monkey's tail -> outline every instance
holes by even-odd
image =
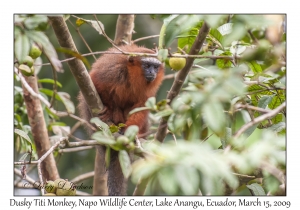
[[[111,196],[123,196],[127,194],[126,192],[127,186],[127,180],[124,176],[119,162],[118,153],[117,151],[111,150],[111,157],[110,164],[108,170],[108,194]]]

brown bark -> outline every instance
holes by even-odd
[[[93,116],[95,117],[99,115],[104,107],[104,106],[98,94],[82,61],[78,59],[70,60],[69,59],[68,64],[72,73],[75,78],[85,100],[88,105]],[[105,148],[102,146],[97,146],[96,149],[95,166],[94,170],[95,172],[93,188],[93,195],[107,195],[106,177],[105,156]],[[65,22],[62,17],[56,16],[49,16],[51,23],[59,43],[63,47],[70,49],[76,52],[78,52],[74,43],[71,35]],[[69,58],[73,56],[66,54],[64,55]]]
[[[23,87],[24,99],[30,124],[33,137],[36,147],[38,155],[38,158],[41,158],[51,147],[48,134],[41,104],[40,100],[29,93],[27,89]],[[55,160],[52,153],[41,163],[41,169],[43,176],[43,180],[54,180],[60,177],[59,176]],[[38,89],[36,77],[30,76],[32,77],[25,77],[28,84],[36,93],[38,93]]]
[[[131,43],[132,35],[134,27],[134,16],[136,15],[130,15],[126,14],[128,15],[119,15],[118,18],[116,26],[116,32],[114,41],[116,45],[121,45],[126,43],[130,44]]]

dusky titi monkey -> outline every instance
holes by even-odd
[[[126,125],[125,129],[131,125],[137,125],[139,128],[139,134],[145,134],[148,130],[148,111],[141,111],[128,116],[129,112],[135,108],[145,106],[145,103],[149,97],[154,97],[163,79],[164,73],[164,65],[157,59],[153,57],[135,56],[130,56],[122,54],[104,54],[92,65],[92,69],[90,72],[90,76],[101,99],[106,108],[105,112],[99,116],[101,120],[105,122],[109,120],[115,124],[123,123]],[[122,173],[118,159],[117,151],[111,151],[111,161],[108,170],[108,191],[109,195],[126,195],[126,181]],[[92,116],[86,103],[81,94],[78,95],[79,103],[78,107],[81,117],[88,121],[90,120]],[[154,51],[146,48],[134,45],[119,46],[125,52],[132,52],[154,54]],[[120,52],[114,48],[110,48],[109,51],[116,52]],[[89,135],[91,135],[91,131],[89,131]]]

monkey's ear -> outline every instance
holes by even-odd
[[[134,63],[134,57],[133,56],[129,56],[128,60],[130,63]]]

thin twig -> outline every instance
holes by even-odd
[[[57,76],[56,71],[53,67],[52,69],[53,75],[54,84],[53,85],[53,93],[52,97],[50,101],[50,107],[48,108],[52,108],[54,103],[57,92],[57,82],[56,84],[57,80]]]
[[[89,52],[93,52],[88,44],[81,33],[79,27],[75,27],[74,25],[70,20],[69,18],[68,21],[73,27],[79,35],[82,40],[86,46],[88,48]],[[94,56],[96,55],[91,55],[93,56],[96,61],[98,59]]]
[[[25,179],[27,181],[32,185],[34,186],[36,183],[36,181],[27,175]],[[18,176],[22,178],[23,176],[20,170],[16,168],[14,168],[14,173]]]
[[[91,194],[81,191],[76,190],[76,195],[83,196],[93,196]]]
[[[176,145],[177,145],[177,139],[174,133],[169,131],[168,131],[172,136],[174,140]]]
[[[132,43],[134,43],[144,40],[158,37],[161,35],[151,35],[153,36],[148,36],[136,39],[137,40],[132,41]]]
[[[70,182],[77,183],[78,183],[82,181],[90,178],[94,176],[96,174],[94,173],[96,172],[92,171],[84,174],[82,174],[72,179]]]
[[[258,44],[258,40],[257,39],[253,34],[249,28],[248,32],[251,38],[255,44]]]
[[[129,52],[121,51],[123,52],[111,51],[97,51],[99,52],[95,52],[82,54],[80,55],[84,57],[87,56],[101,54],[117,54],[132,55],[136,56],[153,57],[157,57],[157,53],[153,54],[143,53],[133,52]],[[227,59],[231,60],[235,58],[232,56],[218,56],[210,55],[212,56],[206,55],[174,55],[170,56],[170,55],[167,57],[173,57],[192,58],[202,58],[221,59]],[[61,63],[76,59],[76,57],[72,57],[60,61]],[[40,65],[34,65],[37,66],[43,66],[52,65],[49,63],[45,63]]]
[[[82,146],[84,147],[70,148],[61,149],[57,152],[62,153],[77,152],[87,150],[94,148],[93,146]]]
[[[61,144],[62,142],[67,140],[67,138],[65,137],[63,137],[58,141],[38,160],[37,168],[41,186],[43,186],[44,185],[43,180],[41,168],[41,164],[47,157],[47,156],[51,154],[55,148],[59,146],[60,142]],[[44,192],[42,188],[41,189],[42,196],[44,193]]]
[[[285,177],[284,173],[280,170],[276,168],[276,167],[265,161],[264,160],[261,164],[260,168],[267,171],[275,177],[281,182],[284,187],[285,187]]]
[[[275,94],[277,93],[273,92],[273,90],[287,90],[284,88],[266,88],[266,89],[254,91],[249,92],[241,94],[244,95],[250,95],[260,93],[265,91],[269,91]]]
[[[172,74],[165,75],[163,79],[165,80],[168,79],[174,79],[176,77],[176,73]]]
[[[244,132],[249,128],[254,125],[259,123],[267,119],[274,117],[276,115],[286,107],[286,102],[283,103],[275,109],[269,112],[254,119],[248,123],[242,126],[237,132],[234,136],[234,138],[237,138]]]
[[[73,136],[75,135],[70,135],[69,133],[68,137],[74,139],[74,140],[79,142],[84,141],[84,139],[80,139],[80,138]]]
[[[259,107],[252,106],[247,104],[236,104],[235,107],[235,109],[246,108],[244,109],[249,109],[264,113],[269,113],[271,110],[264,109]]]
[[[70,135],[71,135],[83,124],[79,121],[77,122],[76,122],[74,126],[71,128],[69,136]]]
[[[32,164],[35,165],[33,164],[38,164],[38,161],[18,161],[13,163],[15,164],[13,165],[21,165]]]
[[[89,146],[102,145],[102,144],[95,140],[84,140],[86,141],[74,142],[67,142],[67,146],[70,147],[76,147],[85,146]]]
[[[105,32],[105,31],[102,27],[99,22],[100,22],[95,14],[92,16],[94,16],[101,31],[103,36],[118,50],[121,52],[124,52],[113,42],[114,41],[110,39]]]

